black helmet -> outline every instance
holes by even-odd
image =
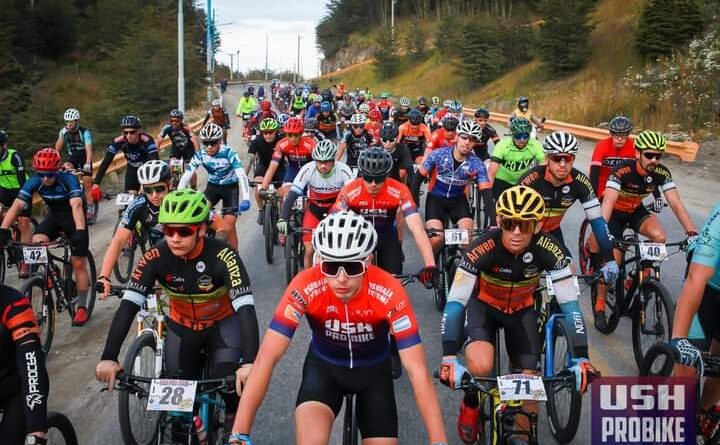
[[[632,131],[633,127],[631,121],[627,118],[623,116],[617,116],[610,121],[609,126],[609,131],[614,134],[628,134]]]
[[[177,109],[172,109],[169,115],[170,119],[171,118],[183,119],[184,115],[183,112]]]
[[[250,92],[246,90],[247,91],[243,92],[243,96],[247,98],[248,97],[250,96]]]
[[[398,137],[399,132],[396,126],[390,122],[386,122],[382,127],[380,131],[380,135],[381,139],[394,139]]]
[[[139,118],[133,115],[129,115],[124,117],[121,119],[121,127],[124,128],[136,128],[136,129],[141,127],[141,122]]]
[[[427,101],[426,97],[422,96],[417,99],[418,106],[419,105],[427,105]]]
[[[474,116],[476,118],[485,118],[485,119],[489,118],[490,114],[488,110],[483,108],[480,108],[475,111]]]
[[[358,168],[363,177],[387,177],[392,168],[393,161],[391,155],[384,149],[377,147],[370,147],[361,151],[357,163]]]
[[[423,122],[423,117],[422,113],[418,110],[416,109],[412,109],[408,114],[408,118],[410,123],[413,125],[418,125]]]
[[[447,131],[454,131],[456,130],[459,123],[459,119],[454,115],[450,114],[446,114],[441,120],[441,124],[443,128]]]
[[[525,96],[520,96],[517,103],[518,107],[521,107],[523,103],[530,105],[529,104],[529,98]]]
[[[0,144],[3,144],[7,142],[8,138],[8,133],[4,130],[0,129]]]
[[[333,96],[332,92],[328,89],[324,89],[321,94],[322,100],[323,101],[332,102]]]

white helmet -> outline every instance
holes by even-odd
[[[217,107],[221,106],[221,101],[219,99],[215,99],[211,101],[211,106],[216,107],[217,105]]]
[[[457,127],[457,134],[460,135],[464,134],[469,136],[473,138],[478,142],[481,138],[482,134],[482,130],[479,125],[475,122],[469,119],[463,119]]]
[[[144,185],[162,182],[169,182],[171,178],[169,166],[166,162],[159,160],[151,160],[142,164],[138,169],[137,174],[140,184]]]
[[[326,161],[335,160],[338,149],[335,143],[328,139],[326,139],[317,143],[315,147],[312,152],[312,159],[316,161]]]
[[[223,133],[223,128],[216,124],[211,122],[201,129],[200,134],[200,139],[203,141],[217,141],[222,139],[224,134]]]
[[[377,242],[377,234],[372,224],[359,215],[349,211],[342,211],[328,216],[321,221],[313,233],[312,242],[314,249],[323,260],[361,260],[367,258],[375,249]]]
[[[64,113],[64,120],[67,121],[75,121],[80,119],[80,111],[74,108],[68,108]]]
[[[411,102],[410,103],[410,99],[407,97],[404,96],[399,99],[399,102],[402,107],[409,107]]]
[[[366,117],[362,114],[359,113],[351,115],[350,124],[353,125],[364,125],[366,122]]]
[[[369,113],[370,109],[369,105],[367,103],[363,103],[358,106],[358,111],[360,111],[362,113]]]
[[[551,155],[558,154],[569,154],[575,156],[578,151],[578,142],[574,135],[561,131],[555,131],[545,138],[543,142],[543,147],[545,154]]]

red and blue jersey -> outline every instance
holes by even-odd
[[[480,189],[487,189],[491,187],[485,166],[481,159],[471,152],[465,161],[460,162],[455,160],[453,154],[453,148],[445,148],[432,151],[420,167],[421,175],[430,176],[429,193],[442,198],[457,198],[463,194],[467,185],[471,183],[477,184]]]

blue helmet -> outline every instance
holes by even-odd
[[[284,113],[279,115],[278,120],[281,125],[283,125],[289,120],[290,116],[287,114]]]
[[[332,106],[330,102],[326,101],[322,101],[320,105],[320,111],[323,112],[329,112],[332,110]]]

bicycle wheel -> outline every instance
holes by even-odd
[[[136,250],[137,248],[137,234],[133,232],[127,242],[123,245],[113,268],[114,274],[117,280],[121,283],[127,283],[133,270]],[[113,233],[117,232],[120,221],[118,220]]]
[[[591,265],[590,257],[590,253],[587,246],[588,240],[592,232],[590,229],[590,225],[588,219],[583,219],[580,228],[578,240],[578,257],[581,274],[585,275],[589,275],[593,273],[593,269]]]
[[[45,277],[37,275],[24,281],[18,290],[29,299],[37,320],[40,330],[40,338],[44,354],[47,358],[53,340],[55,321],[55,308],[52,295],[46,288]]]
[[[291,232],[286,236],[285,247],[285,262],[286,280],[288,285],[292,279],[298,272],[298,250],[297,243],[301,241],[301,235],[299,235],[295,232]]]
[[[480,191],[475,193],[476,198],[475,211],[477,226],[478,229],[485,229],[490,226],[489,216],[485,208],[486,204]]]
[[[638,368],[641,364],[644,356],[650,347],[656,343],[671,340],[672,326],[674,314],[674,305],[668,291],[662,283],[654,278],[648,278],[643,282],[639,291],[640,299],[634,310],[632,320],[632,328],[633,350]]]
[[[94,284],[97,280],[96,271],[96,267],[93,256],[90,250],[88,250],[86,258],[86,269],[88,276],[88,290],[85,305],[88,319],[91,318],[95,303],[96,293]],[[66,295],[77,296],[77,281],[74,270],[72,270],[72,279],[70,284],[66,286]],[[74,307],[73,310],[68,311],[71,317],[74,315]]]
[[[436,307],[439,311],[443,311],[446,303],[447,296],[446,292],[447,288],[448,269],[447,258],[447,249],[444,247],[440,252],[438,268],[439,268],[435,285],[433,287],[434,300]]]
[[[120,429],[124,444],[129,445],[149,445],[155,442],[161,413],[154,411],[146,411],[147,398],[137,394],[131,394],[125,390],[120,390],[118,396],[118,412]],[[133,375],[154,378],[156,344],[154,336],[150,332],[145,332],[136,338],[129,347],[122,367]],[[146,389],[149,394],[149,384],[135,383]]]
[[[619,323],[622,308],[624,304],[624,289],[622,285],[625,275],[622,273],[615,283],[606,287],[605,308],[605,329],[598,329],[599,332],[608,335],[615,331]],[[599,282],[595,280],[591,285],[591,300],[593,311],[593,317],[595,317],[595,308],[597,299]]]
[[[78,445],[78,439],[74,427],[68,418],[63,414],[56,412],[48,412],[47,417],[47,429],[46,438],[48,444],[57,445]]]
[[[359,431],[357,421],[355,397],[353,396],[345,396],[345,408],[343,428],[343,432],[342,445],[358,445]]]
[[[4,248],[0,248],[0,283],[5,283],[6,274],[7,262],[7,261]]]
[[[476,443],[479,445],[493,445],[493,437],[495,433],[493,396],[485,393],[478,393],[479,401],[478,432],[478,438]]]
[[[552,434],[559,443],[569,443],[575,436],[578,429],[582,408],[582,395],[575,389],[574,382],[556,382],[548,385],[548,400],[547,404],[548,418]],[[552,332],[553,352],[552,362],[554,375],[568,368],[570,364],[571,351],[573,350],[571,339],[568,335],[569,331],[564,319],[555,319]]]
[[[274,225],[274,213],[276,209],[274,205],[265,205],[263,226],[264,242],[266,263],[273,264],[273,259],[275,240],[275,233],[276,229]]]
[[[653,345],[646,352],[639,367],[639,376],[658,376],[667,377],[671,376],[675,363],[674,354],[672,348],[666,342],[661,342]]]

